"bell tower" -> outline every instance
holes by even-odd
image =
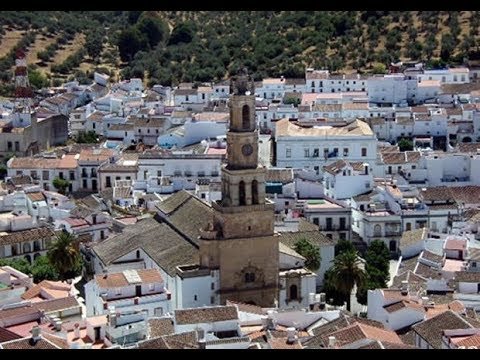
[[[254,82],[244,69],[236,77],[231,78],[230,117],[230,126],[227,136],[227,162],[222,168],[222,199],[212,204],[214,215],[212,221],[202,233],[200,241],[200,264],[204,267],[220,270],[220,291],[222,302],[228,299],[246,302],[252,302],[261,306],[273,306],[278,290],[278,240],[274,233],[274,204],[265,198],[265,181],[266,169],[258,164],[258,131],[256,126],[255,107]]]

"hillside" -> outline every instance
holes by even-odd
[[[480,58],[480,12],[424,12],[351,11],[347,12],[262,11],[240,12],[124,12],[120,11],[64,12],[6,12],[0,12],[0,80],[7,82],[11,79],[15,48],[22,47],[27,49],[29,63],[51,82],[59,83],[73,77],[85,82],[96,69],[112,73],[113,77],[141,77],[153,83],[174,84],[185,81],[193,82],[224,79],[241,66],[247,66],[257,79],[276,76],[303,77],[305,67],[327,68],[333,71],[354,71],[367,72],[381,65],[400,60],[421,60],[433,67],[459,64]]]

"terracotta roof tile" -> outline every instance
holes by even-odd
[[[442,336],[443,330],[474,328],[468,322],[452,311],[448,310],[436,316],[417,324],[412,327],[414,331],[434,348],[439,350],[442,346]]]
[[[455,272],[455,278],[454,276],[455,281],[459,282],[474,283],[480,283],[480,272],[476,272],[458,271],[460,272]]]
[[[8,233],[7,235],[0,236],[0,245],[4,245],[13,244],[19,243],[27,241],[31,241],[44,239],[49,240],[54,236],[54,232],[47,228],[44,227],[40,228],[36,228]]]
[[[174,327],[173,320],[170,318],[149,318],[148,321],[149,337],[152,338],[158,337],[160,336],[169,335],[174,333]]]
[[[328,336],[335,336],[338,344],[340,346],[354,342],[361,339],[373,339],[383,341],[387,341],[392,343],[403,344],[403,343],[396,333],[392,331],[378,328],[363,324],[357,323],[345,328],[324,336],[324,343],[328,343]]]
[[[22,338],[21,336],[2,327],[0,327],[0,343],[13,340]]]
[[[50,341],[45,338],[42,338],[36,341],[31,338],[22,338],[22,339],[5,342],[0,344],[3,349],[18,349],[16,350],[25,349],[58,349],[61,348],[54,344]]]
[[[214,322],[230,320],[234,320],[238,319],[238,314],[236,306],[217,306],[215,307],[197,308],[189,309],[175,310],[175,318],[178,325],[192,324]]]
[[[100,275],[95,275],[95,280],[100,288],[115,288],[128,286],[134,284],[129,282],[124,271],[119,273],[115,273]],[[158,269],[144,269],[140,270],[129,270],[137,273],[142,284],[157,283],[163,282],[163,279]]]

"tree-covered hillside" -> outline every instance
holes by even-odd
[[[193,82],[224,79],[241,66],[247,66],[257,79],[276,76],[303,77],[305,67],[327,68],[331,71],[371,71],[376,66],[400,60],[423,60],[432,67],[459,64],[480,58],[480,11],[449,12],[333,11],[326,12],[296,11],[191,12],[153,11],[80,12],[0,12],[0,80],[6,81],[10,78],[15,46],[28,47],[33,64],[51,81],[59,81],[73,76],[85,80],[97,69],[111,73],[115,79],[122,77],[143,77],[151,83],[174,84],[185,81]]]

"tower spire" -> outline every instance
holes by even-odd
[[[21,48],[16,51],[15,70],[14,69],[15,77],[15,95],[14,112],[19,113],[25,113],[30,114],[33,95],[33,91],[29,83],[27,65],[25,53]]]

